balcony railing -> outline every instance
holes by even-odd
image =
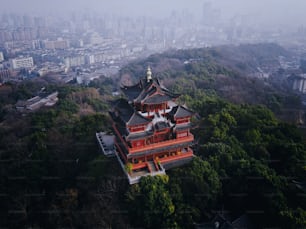
[[[160,163],[167,163],[169,162],[178,160],[186,158],[193,157],[194,155],[193,156],[193,152],[190,148],[187,152],[183,153],[173,156],[166,157],[164,158],[160,158],[158,159]]]
[[[189,136],[177,139],[173,139],[157,143],[153,143],[145,146],[134,148],[129,147],[128,150],[130,154],[141,152],[165,147],[170,146],[177,144],[189,142],[192,142],[194,139],[194,137],[191,133]]]
[[[142,175],[138,176],[132,176],[133,172],[130,174],[126,171],[124,163],[121,160],[118,154],[117,153],[115,154],[123,171],[126,175],[129,181],[129,184],[134,184],[139,182],[141,178],[141,177],[148,176],[162,175],[166,174],[165,171],[165,170],[161,164],[161,169],[159,171],[151,172],[147,172]]]

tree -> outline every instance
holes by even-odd
[[[198,157],[195,157],[189,165],[183,168],[179,168],[171,173],[171,183],[177,183],[181,188],[183,196],[184,202],[190,206],[196,207],[200,213],[205,216],[207,210],[214,206],[216,200],[220,192],[221,188],[221,183],[218,175],[216,171],[212,167],[209,162],[205,161]]]
[[[301,208],[297,208],[296,210],[290,209],[285,210],[280,213],[286,218],[286,224],[287,228],[293,229],[296,228],[306,228],[306,210]]]
[[[129,212],[131,219],[130,221],[137,226],[144,226],[147,228],[163,228],[176,227],[177,225],[174,216],[175,208],[168,190],[167,191],[167,186],[169,178],[165,175],[159,175],[152,177],[150,176],[142,177],[139,184],[131,186],[129,190],[126,194],[127,199],[126,200],[129,207]]]

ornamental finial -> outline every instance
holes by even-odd
[[[150,82],[152,79],[152,74],[150,66],[148,66],[147,71],[147,75],[146,79],[147,77],[147,82]]]

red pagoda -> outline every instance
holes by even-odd
[[[148,66],[147,75],[135,85],[131,86],[124,86],[121,88],[127,98],[117,100],[110,114],[113,122],[113,126],[115,137],[116,155],[122,167],[128,176],[130,184],[137,183],[142,176],[150,175],[165,174],[165,169],[167,169],[181,165],[191,160],[193,156],[193,152],[191,148],[194,138],[190,131],[192,112],[185,107],[177,104],[175,102],[179,95],[171,92],[163,86],[157,78],[152,78],[151,68]]]

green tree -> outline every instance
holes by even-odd
[[[167,189],[168,179],[169,179],[166,175],[158,176],[160,175],[152,177],[148,176],[141,178],[140,183],[135,185],[131,186],[126,195],[127,201],[129,208],[129,212],[131,219],[130,221],[137,226],[143,226],[147,228],[163,228],[176,227],[177,225],[174,217],[175,207],[172,201],[172,199]]]
[[[177,183],[181,188],[183,196],[184,201],[187,205],[192,206],[197,209],[203,215],[207,214],[207,212],[215,203],[220,193],[221,187],[221,183],[218,175],[216,171],[212,167],[209,162],[203,160],[197,157],[189,164],[189,165],[183,168],[179,168],[175,170],[171,174],[171,183]]]

